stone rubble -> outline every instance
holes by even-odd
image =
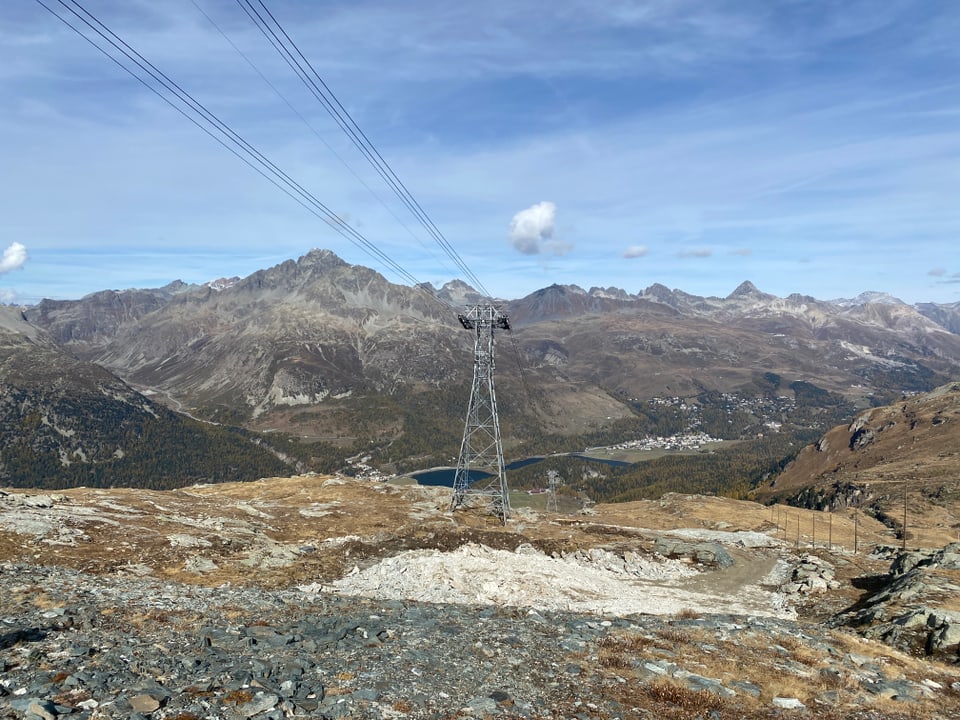
[[[780,591],[789,594],[809,595],[821,593],[839,588],[841,583],[835,579],[836,575],[833,565],[827,561],[815,555],[803,552],[792,572],[789,581],[780,586]]]
[[[777,672],[806,679],[818,671],[792,658],[797,644],[832,660],[829,670],[863,692],[845,692],[844,702],[853,704],[849,717],[875,717],[870,704],[883,697],[913,703],[947,692],[942,681],[913,682],[891,671],[880,658],[848,654],[831,633],[784,619],[723,614],[673,619],[646,615],[585,614],[471,604],[432,604],[409,600],[369,599],[295,590],[269,591],[225,586],[210,588],[125,576],[95,576],[64,569],[7,563],[0,569],[0,716],[26,720],[51,719],[218,720],[306,718],[419,719],[448,717],[607,720],[646,716],[618,701],[616,691],[626,681],[601,663],[605,648],[627,633],[647,640],[689,636],[687,647],[704,654],[717,652],[716,643],[756,643],[770,657]],[[723,680],[700,673],[698,664],[669,642],[633,650],[629,663],[643,681],[668,678],[686,688],[728,700],[760,697],[761,687],[747,680]],[[800,698],[777,695],[770,704],[771,710],[800,711]],[[827,692],[819,702],[824,707],[840,706],[841,696]]]

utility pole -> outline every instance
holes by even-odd
[[[907,531],[907,482],[905,482],[903,489],[903,521],[902,544],[902,550],[906,551]]]
[[[466,312],[457,316],[464,329],[475,331],[474,372],[463,437],[453,488],[451,512],[464,505],[470,496],[478,496],[486,499],[489,510],[505,524],[510,514],[509,494],[506,479],[494,383],[494,333],[496,329],[510,330],[509,318],[492,305],[477,305],[468,308]]]
[[[546,504],[546,512],[559,512],[557,489],[560,483],[560,479],[559,472],[552,470],[547,470],[548,486],[548,494]]]
[[[854,555],[858,554],[858,536],[859,514],[857,508],[854,508],[854,542],[855,540]]]

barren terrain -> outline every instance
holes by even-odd
[[[662,500],[598,506],[583,514],[562,516],[519,509],[505,528],[480,508],[449,513],[449,489],[367,482],[322,476],[302,476],[161,491],[80,488],[41,494],[12,491],[0,501],[0,560],[53,564],[98,573],[132,573],[214,586],[223,583],[274,588],[316,583],[362,594],[377,594],[374,589],[353,587],[342,577],[351,571],[393,575],[377,563],[410,566],[411,588],[390,590],[411,599],[451,600],[436,594],[430,572],[455,573],[471,578],[473,594],[452,600],[547,607],[669,613],[689,606],[705,612],[791,613],[784,603],[758,588],[759,584],[776,585],[777,562],[788,563],[800,529],[799,545],[816,546],[854,550],[854,522],[850,514],[830,514],[701,496],[667,495]],[[718,542],[728,547],[736,561],[732,567],[711,569],[682,558],[668,560],[652,552],[657,539],[674,531],[691,541]],[[893,543],[889,530],[868,517],[857,520],[860,566],[870,546]],[[482,593],[487,582],[514,583],[526,590]],[[589,602],[572,598],[583,583],[594,586]],[[477,548],[470,560],[462,555],[465,544]],[[588,582],[583,576],[587,569],[600,575]]]
[[[142,704],[153,718],[332,717],[619,718],[774,717],[793,708],[831,718],[947,718],[960,708],[960,677],[949,663],[960,621],[948,600],[960,581],[960,569],[934,568],[926,586],[910,585],[911,598],[942,603],[918,619],[943,641],[937,659],[920,659],[846,630],[827,630],[821,621],[866,605],[890,566],[891,530],[873,519],[699,496],[665,495],[661,500],[592,507],[571,515],[519,509],[504,527],[480,506],[449,512],[449,489],[307,475],[166,491],[78,488],[56,493],[0,491],[0,619],[6,624],[0,650],[9,678],[0,683],[0,706],[31,720],[41,711],[93,718],[123,718]],[[917,612],[901,591],[889,615],[877,610],[877,637],[915,652],[914,635],[883,634]],[[316,666],[317,678],[281,681],[291,665]],[[125,665],[133,651],[141,664]]]

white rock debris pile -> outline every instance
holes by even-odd
[[[621,556],[601,549],[578,551],[562,557],[548,557],[527,544],[512,552],[467,543],[451,553],[432,550],[408,551],[386,559],[362,571],[358,569],[327,587],[318,584],[299,586],[308,595],[323,591],[393,600],[414,600],[445,604],[470,604],[523,607],[605,614],[673,614],[692,607],[702,612],[729,612],[792,618],[793,614],[779,595],[753,586],[737,596],[701,589],[701,573],[685,561],[646,558],[628,551]]]

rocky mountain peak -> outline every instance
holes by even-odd
[[[441,299],[455,305],[471,305],[479,303],[483,300],[483,296],[470,285],[459,279],[455,279],[445,283],[436,294]]]
[[[587,294],[593,297],[605,298],[628,301],[632,299],[632,297],[626,290],[612,286],[607,288],[595,287],[591,287]]]
[[[663,284],[659,283],[654,283],[642,291],[641,296],[661,302],[666,302],[673,298],[673,292]]]
[[[267,269],[256,271],[227,289],[243,292],[260,292],[272,290],[293,290],[319,278],[325,277],[336,271],[351,267],[358,268],[362,266],[351,266],[330,250],[322,249],[312,249],[296,260],[288,260]]]
[[[330,269],[347,265],[347,263],[329,249],[323,249],[313,248],[297,260],[297,264],[302,267],[308,267]]]
[[[829,301],[832,304],[842,307],[852,307],[870,304],[904,305],[905,303],[898,298],[888,293],[875,291],[865,291],[853,298],[839,298]]]
[[[749,297],[764,296],[765,294],[760,292],[758,288],[750,281],[743,281],[734,291],[727,296],[727,299],[733,299],[741,297]]]

